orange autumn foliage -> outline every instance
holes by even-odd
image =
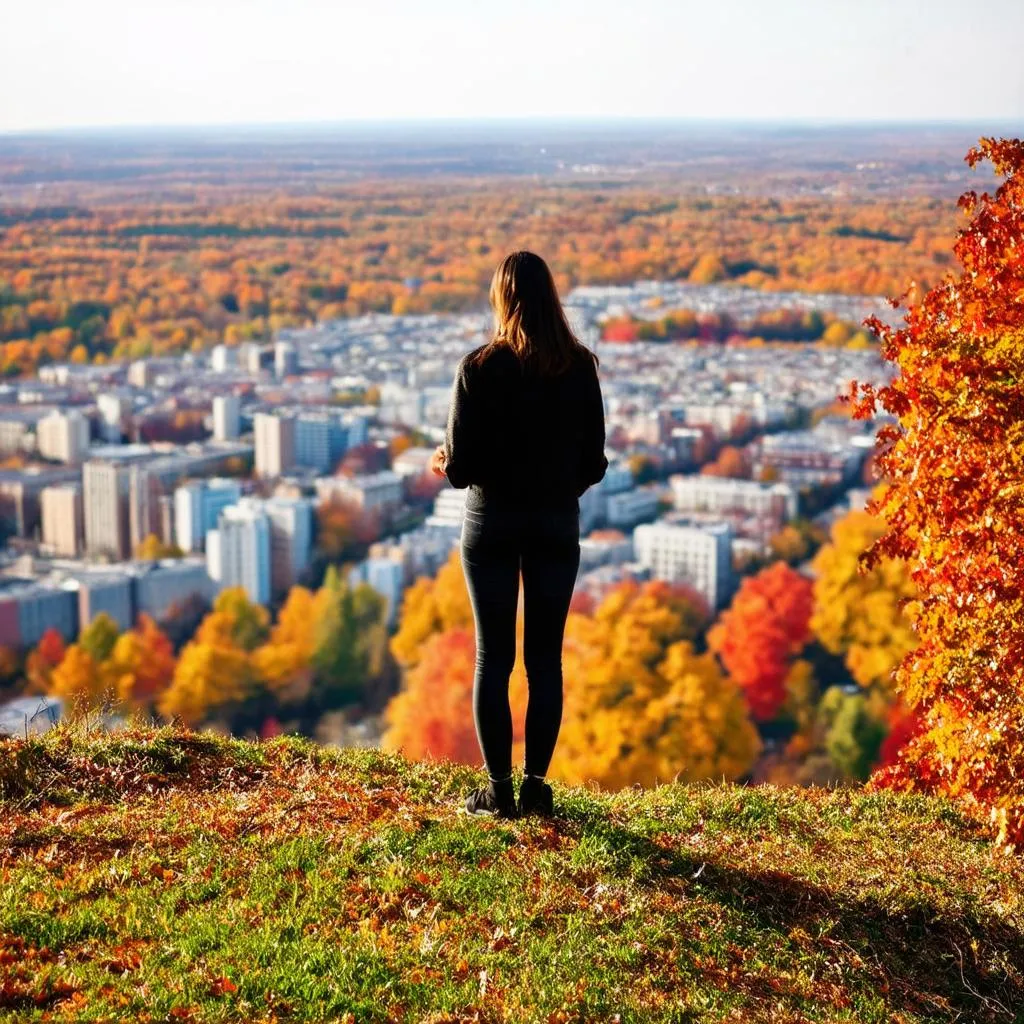
[[[388,729],[382,740],[383,749],[398,750],[413,759],[444,758],[473,766],[482,764],[482,757],[475,729],[472,701],[475,666],[475,639],[471,629],[455,627],[430,636],[424,643],[416,664],[406,675],[402,691],[391,700],[386,711]],[[513,764],[521,762],[524,754],[523,729],[527,698],[527,684],[521,656],[518,656],[510,681],[510,700],[513,722]]]
[[[150,708],[169,685],[173,676],[176,663],[172,643],[149,615],[141,614],[134,629],[127,631],[117,639],[110,657],[110,674],[119,699],[130,707]]]
[[[636,784],[648,786],[677,779],[741,778],[750,768],[761,746],[739,690],[721,671],[712,653],[698,654],[693,643],[708,621],[707,605],[687,587],[659,581],[640,583],[630,581],[611,588],[591,614],[571,613],[567,621],[563,672],[565,682],[562,726],[549,774],[571,784],[592,784],[613,790]]]
[[[743,690],[752,715],[759,721],[767,721],[776,717],[784,705],[787,695],[787,680],[793,669],[793,659],[804,647],[811,637],[810,622],[813,606],[813,586],[809,579],[782,562],[777,562],[753,576],[744,579],[730,606],[707,634],[708,645],[720,658],[730,676]]]
[[[282,328],[370,312],[423,313],[473,309],[485,300],[488,280],[501,253],[523,246],[546,254],[562,290],[579,283],[622,283],[642,279],[723,280],[761,289],[878,294],[899,291],[912,276],[938,278],[954,219],[935,199],[922,196],[903,200],[758,194],[684,197],[661,181],[626,183],[600,197],[554,182],[445,177],[439,181],[331,178],[268,181],[262,164],[258,178],[249,181],[241,165],[227,182],[206,181],[200,194],[171,167],[160,167],[161,188],[151,191],[118,173],[94,182],[64,182],[72,206],[48,208],[31,205],[7,207],[0,261],[0,372],[24,375],[51,361],[99,362],[198,351],[220,340],[232,346],[248,339],[266,339]],[[0,156],[0,175],[10,165]]]
[[[1003,180],[993,195],[966,192],[959,203],[972,217],[953,248],[963,268],[907,308],[904,326],[897,330],[873,321],[885,357],[900,373],[881,389],[851,381],[849,396],[858,418],[869,418],[880,405],[898,420],[880,428],[876,448],[877,467],[888,484],[867,509],[884,518],[887,529],[861,557],[865,569],[887,556],[905,560],[920,597],[908,606],[919,640],[896,668],[895,683],[906,704],[920,709],[923,730],[904,747],[897,763],[874,775],[872,785],[941,791],[986,816],[1006,846],[1024,847],[1024,560],[1021,556],[1024,503],[1024,141],[984,138],[965,158],[972,167],[986,158]]]

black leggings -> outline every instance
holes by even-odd
[[[515,658],[516,621],[520,571],[523,579],[524,623],[524,658],[529,694],[525,725],[525,773],[546,775],[561,724],[563,696],[561,654],[565,623],[579,567],[579,506],[553,510],[533,506],[488,508],[484,511],[466,510],[461,541],[461,556],[474,615],[476,631],[476,659],[473,696],[475,726],[488,773],[497,779],[510,774],[513,728],[509,697],[509,681]]]

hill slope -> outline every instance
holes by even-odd
[[[456,814],[459,797],[481,774],[446,763],[416,763],[372,750],[326,751],[294,738],[255,744],[169,729],[95,735],[60,728],[37,740],[0,742],[0,1020],[287,1021],[904,1021],[1024,1021],[1024,864],[994,855],[975,829],[943,802],[843,791],[672,785],[613,794],[554,786],[560,820],[495,821]]]

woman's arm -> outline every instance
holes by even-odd
[[[587,360],[590,364],[585,379],[584,409],[585,427],[583,457],[584,489],[600,481],[604,476],[609,463],[604,451],[606,439],[603,399],[596,367],[591,360]]]
[[[453,487],[464,488],[471,484],[470,474],[473,462],[473,442],[474,432],[479,429],[474,417],[474,403],[470,394],[466,374],[465,359],[459,361],[456,373],[443,448],[445,460],[444,472]]]

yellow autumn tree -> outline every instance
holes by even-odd
[[[858,573],[858,558],[886,529],[884,522],[864,511],[855,510],[835,522],[831,530],[830,541],[819,550],[812,563],[814,574],[814,610],[811,621],[811,630],[822,645],[833,654],[842,655],[854,679],[864,688],[874,688],[888,700],[893,694],[892,671],[917,643],[909,615],[899,606],[902,599],[915,600],[916,590],[902,561],[886,558],[865,574]]]
[[[295,586],[290,590],[267,642],[254,653],[254,662],[259,675],[273,693],[291,698],[303,696],[309,691],[312,673],[311,662],[313,656],[317,616],[316,595],[305,587]]]
[[[636,784],[648,786],[676,779],[739,778],[751,768],[761,746],[740,690],[724,676],[713,654],[697,654],[693,641],[706,620],[706,610],[684,590],[662,582],[630,583],[612,589],[591,616],[571,613],[567,622],[564,663],[565,697],[562,726],[550,774],[574,785],[593,781],[610,790]]]
[[[52,694],[68,702],[73,711],[108,705],[113,707],[118,698],[116,683],[110,665],[110,658],[119,636],[118,625],[107,613],[100,613],[81,631],[77,642],[68,646],[60,663],[54,668],[50,677],[50,689]]]
[[[433,634],[425,642],[416,665],[406,672],[401,690],[388,704],[385,714],[387,728],[381,742],[382,749],[399,751],[411,759],[447,759],[474,766],[482,765],[482,757],[476,733],[472,702],[475,667],[475,642],[472,631],[461,626]],[[524,753],[524,722],[527,699],[527,684],[521,655],[517,657],[510,681],[510,704],[513,722],[512,763],[521,765]]]
[[[67,649],[61,662],[52,672],[50,679],[50,691],[53,695],[70,703],[72,709],[95,706],[105,699],[112,698],[113,692],[91,654],[79,644],[72,644]]]
[[[434,578],[422,577],[406,590],[400,610],[399,627],[390,644],[391,652],[402,667],[412,667],[419,659],[424,643],[431,635],[455,628],[473,629],[474,621],[458,548],[454,548],[446,562]]]
[[[265,608],[249,600],[244,589],[239,587],[222,590],[209,614],[203,620],[193,639],[181,652],[171,684],[160,697],[157,708],[167,717],[178,717],[190,725],[198,723],[213,709],[243,700],[253,689],[259,678],[253,652],[267,638],[269,615]]]
[[[159,709],[166,717],[177,717],[190,726],[197,724],[214,708],[243,699],[251,682],[249,654],[234,645],[191,642],[181,652],[172,683],[159,702]]]
[[[111,652],[107,671],[118,698],[123,703],[134,708],[147,708],[153,705],[170,684],[174,674],[176,663],[172,643],[150,616],[141,614],[135,627],[118,637]]]

